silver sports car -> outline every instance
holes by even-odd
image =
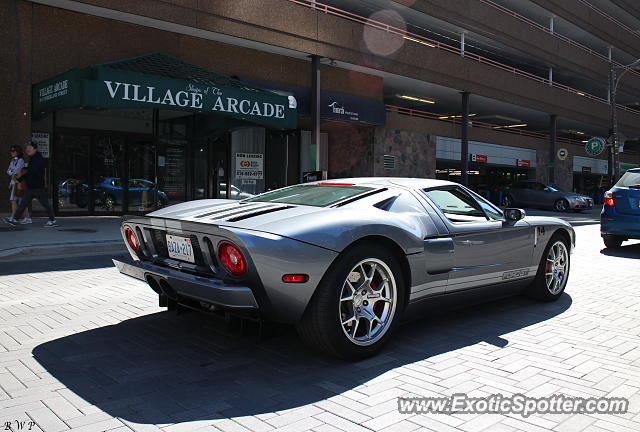
[[[545,301],[558,299],[566,286],[575,234],[569,223],[554,218],[527,217],[521,209],[502,210],[459,184],[437,180],[398,178],[351,178],[302,184],[275,190],[244,200],[201,200],[174,205],[143,216],[125,217],[121,229],[132,260],[113,260],[120,272],[147,282],[159,296],[160,305],[173,309],[187,307],[204,311],[246,315],[254,318],[295,324],[302,339],[314,348],[347,358],[361,358],[378,352],[400,321],[424,312],[427,307],[440,310],[472,301],[476,302],[522,292]]]

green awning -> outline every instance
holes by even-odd
[[[289,98],[270,91],[253,87],[232,78],[209,71],[201,67],[161,53],[155,53],[135,58],[71,70],[33,86],[33,113],[35,117],[57,109],[66,108],[87,108],[108,109],[131,108],[158,108],[222,114],[284,129],[296,128],[297,113],[295,108],[291,108]]]

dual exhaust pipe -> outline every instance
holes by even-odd
[[[177,300],[177,293],[175,289],[168,283],[166,279],[150,274],[146,274],[145,278],[148,284],[153,290],[155,292],[160,295],[163,295],[169,299],[173,300]]]

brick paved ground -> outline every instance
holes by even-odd
[[[177,431],[206,430],[239,431],[362,431],[373,430],[398,431],[428,430],[439,431],[640,431],[640,242],[614,253],[602,252],[597,225],[577,226],[578,242],[567,292],[556,304],[542,304],[515,298],[405,325],[380,356],[358,363],[346,363],[313,354],[302,347],[294,332],[287,328],[277,330],[273,336],[261,342],[252,332],[244,336],[227,333],[220,321],[197,314],[174,315],[157,308],[155,295],[144,284],[119,276],[105,257],[2,264],[0,280],[0,428],[8,421],[18,431],[16,420],[37,423],[31,430],[60,431]],[[475,395],[523,393],[534,397],[560,393],[577,396],[623,396],[631,399],[631,411],[624,415],[537,415],[526,418],[516,415],[406,415],[397,413],[397,397],[447,395],[459,392]]]

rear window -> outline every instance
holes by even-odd
[[[616,186],[621,187],[640,187],[640,172],[635,172],[627,171],[619,180],[616,184]]]
[[[369,187],[342,185],[297,185],[280,189],[251,198],[244,200],[244,202],[264,202],[294,204],[321,207],[329,206],[346,199],[374,190],[375,189]]]

